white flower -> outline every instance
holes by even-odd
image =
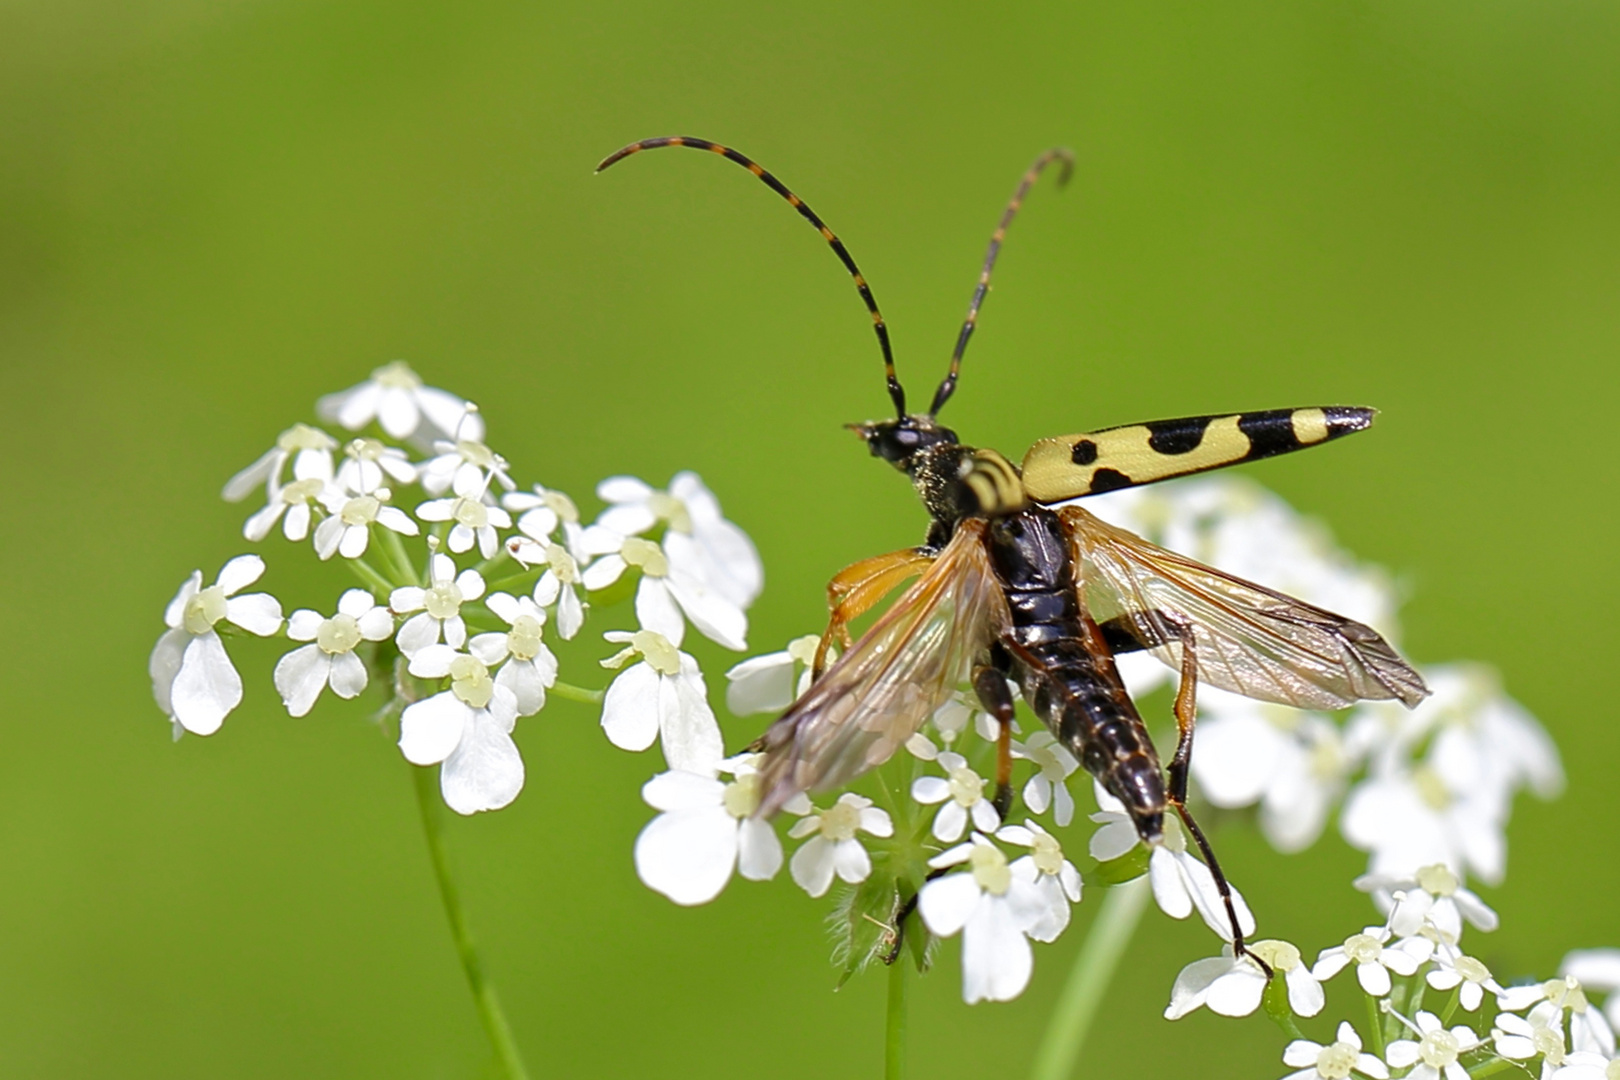
[[[1347,938],[1343,945],[1323,950],[1311,972],[1318,981],[1325,981],[1355,962],[1358,981],[1367,993],[1376,997],[1387,995],[1392,987],[1390,972],[1409,977],[1433,954],[1433,943],[1424,938],[1406,938],[1390,946],[1391,932],[1389,928],[1373,926]]]
[[[1260,827],[1274,847],[1286,853],[1304,849],[1320,835],[1333,802],[1341,795],[1354,762],[1346,752],[1337,727],[1322,715],[1254,700],[1213,687],[1200,687],[1197,751],[1192,760],[1192,772],[1206,798],[1216,806],[1230,809],[1260,803]]]
[[[1194,961],[1183,968],[1176,978],[1169,1003],[1164,1012],[1165,1020],[1178,1020],[1203,1005],[1219,1015],[1234,1017],[1249,1015],[1259,1007],[1268,979],[1258,963],[1250,954],[1234,958],[1231,945],[1226,945],[1221,956]]]
[[[1387,1080],[1389,1073],[1384,1063],[1375,1056],[1362,1052],[1362,1042],[1349,1022],[1340,1022],[1336,1042],[1327,1046],[1304,1039],[1292,1041],[1285,1049],[1283,1059],[1285,1064],[1298,1070],[1284,1080],[1345,1080],[1353,1072],[1378,1080]]]
[[[1563,1064],[1567,1050],[1562,1025],[1562,1009],[1551,1002],[1544,1002],[1531,1010],[1526,1019],[1509,1012],[1498,1013],[1491,1034],[1496,1052],[1503,1057],[1515,1060],[1527,1060],[1538,1055],[1542,1056],[1542,1079],[1547,1080]]]
[[[517,715],[517,703],[513,691],[496,683],[483,660],[441,644],[426,646],[410,659],[409,672],[420,678],[451,678],[451,688],[406,707],[401,716],[400,749],[409,762],[424,766],[443,762],[439,779],[444,800],[455,811],[465,815],[506,806],[520,793],[524,780],[524,763],[511,737]]]
[[[242,500],[256,487],[263,483],[270,501],[274,503],[276,490],[282,486],[281,475],[287,461],[292,459],[294,480],[319,479],[330,480],[333,474],[332,450],[338,445],[336,440],[318,429],[302,424],[296,424],[280,434],[275,445],[252,464],[233,476],[226,484],[222,494],[227,501],[234,502]]]
[[[582,582],[592,592],[612,585],[631,565],[642,570],[635,601],[636,616],[642,627],[662,634],[678,645],[682,642],[685,626],[682,613],[701,633],[725,647],[739,651],[746,648],[747,619],[742,609],[696,578],[672,565],[659,544],[636,536],[626,536],[616,551],[599,558],[582,572]]]
[[[685,470],[674,477],[667,492],[655,490],[637,478],[625,476],[609,478],[598,485],[597,495],[610,505],[599,517],[597,524],[622,536],[638,536],[661,522],[668,526],[663,543],[672,567],[739,609],[746,609],[758,595],[763,585],[763,568],[753,543],[740,528],[723,518],[718,501],[696,474]]]
[[[729,763],[719,763],[722,771],[733,772],[736,780],[727,783],[708,774],[674,770],[656,776],[641,789],[645,802],[662,812],[642,830],[635,844],[634,857],[638,875],[645,884],[681,905],[699,905],[713,899],[724,887],[734,869],[749,880],[768,880],[779,871],[783,857],[780,841],[769,824],[753,815],[759,804],[758,778],[749,756]]]
[[[711,773],[724,755],[720,729],[706,698],[706,686],[697,662],[660,634],[646,629],[632,633],[611,631],[603,635],[610,642],[627,644],[625,650],[601,662],[604,667],[619,668],[639,655],[641,661],[625,668],[608,686],[603,700],[602,727],[611,743],[625,750],[642,751],[661,738],[664,755],[672,769],[703,774]]]
[[[948,874],[928,881],[919,892],[918,909],[930,931],[943,938],[962,931],[963,998],[969,1005],[981,1000],[1012,1000],[1022,992],[1031,976],[1033,959],[1026,934],[1046,915],[1046,906],[1032,882],[1012,873],[1005,855],[981,834],[974,834],[969,842],[957,846],[928,861],[934,869],[968,863],[968,872]]]
[[[1059,827],[1066,827],[1072,822],[1075,805],[1073,798],[1064,781],[1080,767],[1073,754],[1048,731],[1036,731],[1025,743],[1011,742],[1012,757],[1033,762],[1038,769],[1027,782],[1022,793],[1023,801],[1031,812],[1041,814],[1051,805],[1054,809],[1054,820]]]
[[[1480,960],[1462,953],[1453,946],[1441,946],[1432,959],[1435,965],[1426,975],[1426,981],[1431,988],[1442,991],[1458,988],[1458,1001],[1464,1009],[1471,1012],[1479,1008],[1486,990],[1499,995],[1505,992]]]
[[[481,494],[494,479],[509,493],[515,486],[508,473],[507,461],[477,438],[459,438],[454,441],[438,440],[433,443],[435,456],[422,463],[420,470],[422,488],[429,494],[437,496],[453,490],[460,495]]]
[[[737,716],[765,713],[779,713],[806,691],[810,685],[811,667],[820,638],[815,635],[806,635],[789,642],[785,650],[749,658],[734,666],[726,674],[727,681],[726,700],[728,709]]]
[[[479,634],[469,643],[470,651],[491,666],[505,661],[495,678],[495,684],[509,688],[514,694],[518,715],[529,717],[544,707],[547,690],[555,683],[558,669],[557,660],[541,639],[546,612],[529,597],[516,598],[501,591],[489,595],[486,606],[512,628],[508,632]]]
[[[374,523],[406,536],[417,536],[419,531],[418,525],[400,509],[386,504],[391,492],[381,488],[369,494],[357,494],[330,485],[322,495],[322,502],[330,514],[315,528],[313,540],[317,555],[323,560],[329,560],[335,553],[352,560],[361,557],[369,547],[370,526]]]
[[[1213,876],[1208,867],[1187,850],[1187,837],[1178,819],[1167,815],[1164,820],[1163,838],[1149,856],[1149,877],[1158,907],[1173,918],[1184,919],[1196,909],[1207,925],[1226,941],[1232,941],[1232,926]],[[1101,826],[1091,837],[1090,853],[1101,862],[1121,857],[1141,840],[1133,824],[1120,802],[1094,782],[1094,793],[1101,810],[1090,818]],[[1253,915],[1238,889],[1229,883],[1233,907],[1243,935],[1252,935],[1255,925]]]
[[[459,554],[470,550],[476,543],[483,558],[493,558],[499,546],[498,529],[510,528],[511,516],[500,507],[487,504],[477,494],[459,495],[420,503],[415,512],[425,522],[454,522],[447,539],[449,551]]]
[[[1023,825],[1004,826],[995,833],[998,840],[1031,849],[1030,854],[1019,857],[1010,864],[1011,873],[1031,883],[1042,900],[1045,910],[1041,918],[1025,932],[1029,938],[1043,942],[1055,941],[1069,924],[1071,905],[1080,901],[1082,894],[1082,879],[1073,864],[1065,858],[1059,842],[1031,819]]]
[[[513,537],[507,541],[507,553],[526,568],[543,562],[548,567],[536,583],[533,593],[534,600],[543,607],[556,604],[558,631],[565,640],[573,639],[584,622],[584,606],[580,598],[581,572],[573,555],[561,545],[547,542],[542,543],[526,537]]]
[[[1459,874],[1466,871],[1491,884],[1500,883],[1505,870],[1505,826],[1514,792],[1526,784],[1545,798],[1558,792],[1563,773],[1550,740],[1531,716],[1499,690],[1494,673],[1477,665],[1448,665],[1423,672],[1434,694],[1412,712],[1384,703],[1364,703],[1352,714],[1347,741],[1373,751],[1369,776],[1349,794],[1340,824],[1345,836],[1354,845],[1372,853],[1370,871],[1375,874],[1410,876],[1420,867],[1442,862]],[[1428,747],[1423,759],[1412,762],[1414,748]]]
[[[1403,1039],[1390,1042],[1386,1048],[1385,1058],[1392,1067],[1411,1069],[1406,1075],[1410,1080],[1438,1080],[1442,1075],[1447,1080],[1468,1080],[1469,1072],[1458,1060],[1459,1056],[1481,1045],[1478,1036],[1464,1024],[1447,1030],[1433,1013],[1420,1010],[1415,1017],[1415,1033],[1421,1037],[1417,1040]]]
[[[1420,868],[1411,876],[1368,874],[1356,879],[1354,887],[1371,894],[1380,912],[1390,917],[1390,925],[1396,935],[1406,937],[1417,934],[1426,922],[1432,925],[1442,940],[1454,944],[1460,937],[1463,919],[1483,931],[1494,931],[1498,925],[1498,915],[1474,893],[1463,886],[1455,873],[1444,864],[1433,864]]]
[[[1570,1011],[1570,1035],[1571,1049],[1613,1055],[1616,1048],[1615,1036],[1603,1014],[1590,1004],[1580,981],[1567,973],[1563,978],[1548,980],[1539,984],[1507,987],[1497,995],[1498,1007],[1510,1011],[1520,1011],[1540,1001],[1530,1014],[1532,1022],[1536,1022],[1537,1011],[1544,1011],[1549,1018],[1546,1023],[1556,1023],[1563,1009]]]
[[[281,605],[270,593],[234,595],[263,575],[264,561],[256,555],[241,555],[224,564],[214,585],[203,587],[201,571],[194,571],[167,607],[164,618],[169,630],[159,638],[148,663],[157,706],[181,728],[199,735],[212,734],[242,699],[242,682],[214,628],[222,619],[258,636],[271,636],[282,626]]]
[[[301,542],[309,534],[310,526],[318,511],[324,510],[324,500],[328,495],[329,481],[311,476],[284,486],[272,486],[266,506],[250,516],[244,524],[243,534],[246,539],[256,543],[263,540],[279,520],[283,520],[283,534],[290,542]]]
[[[1577,1051],[1566,1056],[1564,1063],[1550,1074],[1549,1080],[1620,1080],[1620,1058],[1611,1059],[1597,1053]]]
[[[396,361],[373,370],[370,380],[343,391],[322,397],[317,404],[317,414],[352,431],[359,430],[375,418],[386,433],[396,439],[415,437],[426,445],[434,437],[449,437],[479,440],[483,438],[483,421],[465,401],[446,391],[423,385],[419,376],[404,362]]]
[[[338,470],[336,482],[351,491],[358,493],[373,493],[390,479],[401,484],[414,483],[417,479],[417,469],[407,459],[403,451],[372,438],[355,438],[345,448],[345,460]]]
[[[1620,1027],[1620,988],[1620,949],[1592,949],[1573,951],[1566,955],[1560,967],[1561,973],[1578,980],[1584,987],[1608,994],[1605,1004],[1606,1014],[1612,1027]]]
[[[517,527],[524,535],[542,543],[547,543],[560,526],[563,534],[563,544],[576,561],[584,561],[588,556],[582,543],[583,531],[577,506],[566,493],[534,484],[531,492],[510,491],[501,498],[506,509],[520,515],[517,519]]]
[[[434,553],[429,560],[430,582],[429,587],[406,586],[395,589],[389,597],[389,606],[394,612],[402,615],[417,612],[400,627],[397,637],[398,648],[409,659],[422,649],[441,640],[456,649],[461,649],[467,640],[466,625],[459,611],[463,603],[477,600],[484,595],[485,583],[478,571],[469,568],[457,575],[455,563],[450,557],[441,553]]]
[[[931,833],[944,842],[953,842],[961,838],[970,816],[976,829],[990,834],[1000,825],[1000,817],[985,792],[985,780],[971,769],[960,754],[948,751],[938,754],[937,763],[948,773],[946,778],[927,776],[918,778],[912,785],[911,797],[924,805],[944,803],[934,820]]]
[[[292,717],[307,715],[325,686],[330,685],[334,693],[345,699],[357,697],[369,681],[365,665],[353,652],[362,641],[381,641],[393,634],[393,617],[387,609],[376,605],[373,595],[364,589],[350,589],[339,598],[337,614],[328,619],[309,609],[296,610],[287,620],[287,636],[294,641],[312,642],[284,655],[274,668],[274,683]]]
[[[865,880],[871,870],[871,860],[856,833],[861,830],[878,837],[893,836],[893,826],[888,813],[873,806],[872,800],[846,791],[833,806],[825,810],[813,809],[789,830],[790,838],[812,837],[794,853],[790,866],[791,876],[811,897],[820,897],[827,892],[834,875],[851,884]]]

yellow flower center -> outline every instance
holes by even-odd
[[[1452,798],[1440,777],[1432,768],[1426,765],[1421,765],[1413,772],[1413,782],[1418,794],[1425,804],[1435,810],[1444,810],[1451,804]]]
[[[377,498],[370,495],[362,495],[348,499],[339,515],[344,524],[350,526],[367,526],[375,520],[381,504]]]
[[[639,630],[632,635],[631,647],[643,657],[648,664],[661,674],[672,677],[680,672],[680,661],[678,649],[665,637],[655,631]]]
[[[1420,888],[1434,896],[1452,896],[1460,886],[1460,882],[1454,873],[1444,864],[1434,864],[1421,868],[1416,875],[1416,880]]]
[[[969,863],[974,879],[983,890],[994,895],[1004,895],[1010,886],[1011,880],[1010,870],[1005,856],[1000,850],[989,844],[974,844]]]
[[[949,788],[951,797],[960,805],[966,809],[981,800],[984,780],[966,765],[950,770]]]
[[[489,518],[488,509],[480,500],[463,497],[457,499],[453,505],[452,512],[453,519],[460,524],[472,529],[480,529],[488,526]]]
[[[312,502],[321,492],[324,486],[323,481],[314,478],[294,482],[282,488],[279,493],[280,500],[286,505],[290,506]]]
[[[1357,1049],[1350,1044],[1343,1042],[1336,1042],[1331,1046],[1324,1048],[1318,1056],[1316,1067],[1317,1071],[1324,1080],[1346,1080],[1350,1075],[1355,1065],[1358,1055]]]
[[[479,709],[486,707],[492,696],[494,684],[485,665],[475,657],[468,655],[461,655],[452,660],[449,673],[452,680],[451,690],[456,697],[472,708]]]
[[[725,809],[731,816],[741,819],[752,815],[759,805],[759,779],[757,773],[750,773],[738,778],[723,789],[722,802]]]
[[[1302,959],[1298,948],[1289,942],[1278,940],[1264,940],[1250,943],[1247,947],[1250,952],[1274,969],[1286,973],[1302,966]]]
[[[838,841],[850,840],[854,837],[859,826],[860,816],[860,808],[841,800],[831,807],[818,812],[821,833],[829,840]]]
[[[1459,1039],[1446,1030],[1437,1030],[1425,1034],[1419,1044],[1418,1052],[1422,1061],[1434,1069],[1441,1070],[1456,1062],[1460,1051]]]
[[[520,615],[514,623],[507,637],[507,647],[512,656],[520,660],[533,660],[541,648],[542,627],[539,621],[528,615]]]
[[[1031,854],[1035,866],[1042,874],[1054,876],[1061,872],[1063,857],[1061,846],[1056,839],[1046,833],[1035,833]]]
[[[424,591],[424,606],[427,613],[435,619],[444,620],[457,616],[464,597],[458,585],[453,581],[436,582]]]
[[[625,540],[620,553],[628,565],[638,567],[648,576],[661,578],[668,575],[668,562],[660,546],[652,541],[637,537],[632,537]]]
[[[411,368],[403,361],[395,361],[376,369],[372,373],[372,379],[380,385],[386,387],[411,390],[421,388],[421,380]]]
[[[278,436],[277,445],[279,449],[289,452],[311,449],[331,449],[336,442],[323,432],[299,422]]]
[[[187,601],[184,608],[183,623],[187,632],[194,635],[201,635],[211,630],[213,626],[225,616],[227,602],[222,588],[216,584],[201,590]]]
[[[554,512],[562,522],[576,523],[579,521],[579,513],[575,504],[570,497],[561,492],[547,491],[541,497],[543,504]]]
[[[362,639],[357,620],[349,615],[339,613],[331,618],[323,621],[317,632],[316,643],[321,650],[328,654],[346,653],[352,651]]]
[[[659,520],[664,520],[673,531],[689,534],[693,531],[688,510],[684,502],[664,492],[655,492],[648,500],[649,508]]]
[[[1383,950],[1383,945],[1375,936],[1359,932],[1347,939],[1344,946],[1346,954],[1353,962],[1360,964],[1377,962]]]
[[[1453,965],[1455,969],[1466,981],[1477,984],[1482,984],[1491,978],[1490,972],[1482,962],[1470,956],[1464,955],[1457,958]]]

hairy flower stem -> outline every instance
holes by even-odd
[[[412,766],[415,788],[425,837],[455,946],[462,962],[480,1019],[494,1051],[502,1076],[509,1080],[527,1080],[528,1076],[510,1026],[500,1005],[495,988],[487,978],[469,930],[450,868],[443,838],[441,817],[443,810],[436,780],[436,770]]]
[[[1146,876],[1109,888],[1051,1016],[1031,1072],[1031,1080],[1065,1080],[1072,1076],[1090,1027],[1151,894]]]
[[[887,1005],[885,1040],[885,1080],[901,1080],[904,1070],[907,1027],[907,969],[910,963],[910,957],[901,954],[888,968]]]

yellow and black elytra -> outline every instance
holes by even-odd
[[[952,394],[1006,230],[1044,168],[1059,161],[1066,180],[1074,157],[1060,148],[1043,153],[1023,176],[994,233],[946,374],[927,413],[907,413],[886,327],[874,296],[847,249],[813,211],[773,175],[733,148],[690,137],[663,137],[631,144],[602,161],[599,171],[640,150],[676,145],[709,151],[743,166],[789,202],[822,234],[854,279],[875,325],[896,418],[850,425],[877,455],[908,475],[931,519],[924,544],[855,563],[828,584],[830,616],[809,689],[759,738],[762,817],[773,815],[800,792],[835,788],[889,759],[961,685],[971,685],[984,709],[1000,722],[996,807],[1005,818],[1011,802],[1009,741],[1014,705],[1010,684],[1104,788],[1123,803],[1144,843],[1162,842],[1164,812],[1172,808],[1195,838],[1223,898],[1237,954],[1244,953],[1245,930],[1213,851],[1185,805],[1199,681],[1255,698],[1303,708],[1334,709],[1362,700],[1397,699],[1412,708],[1429,693],[1419,674],[1372,628],[1167,551],[1064,501],[1288,453],[1368,428],[1374,409],[1338,406],[1296,408],[1156,421],[1039,440],[1016,467],[997,451],[966,446],[935,418]],[[1144,649],[1181,674],[1173,708],[1180,739],[1166,769],[1115,667],[1115,655]],[[853,643],[848,624],[912,577],[918,579]],[[915,904],[914,896],[896,907],[897,932]],[[834,641],[845,650],[830,667],[823,662]]]

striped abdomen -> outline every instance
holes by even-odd
[[[1008,644],[996,654],[1003,672],[1020,683],[1026,702],[1090,773],[1126,805],[1144,841],[1158,840],[1166,801],[1161,767],[1151,740],[1121,681],[1098,628],[1081,606],[1067,539],[1057,516],[1044,508],[1035,507],[992,521],[985,534],[991,560],[1004,591],[1011,619]]]

